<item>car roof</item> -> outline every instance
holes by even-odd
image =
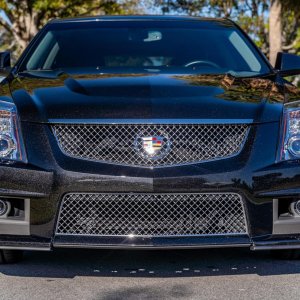
[[[224,18],[219,18],[199,17],[185,16],[181,16],[167,15],[169,16],[161,15],[125,15],[111,16],[107,15],[105,16],[102,15],[98,16],[81,17],[69,18],[57,19],[53,19],[48,23],[67,23],[86,22],[109,21],[164,21],[173,21],[171,22],[177,21],[182,22],[186,21],[209,22],[217,22],[229,26],[234,24],[231,20]]]

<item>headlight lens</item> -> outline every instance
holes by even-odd
[[[19,123],[16,108],[14,104],[8,102],[0,101],[0,161],[6,160],[17,161],[21,161],[26,162],[26,155],[25,151]]]

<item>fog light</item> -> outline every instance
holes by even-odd
[[[10,207],[10,203],[7,201],[3,199],[0,199],[0,216],[3,216],[7,214],[8,212],[9,214]]]
[[[292,214],[298,216],[300,216],[300,200],[298,200],[296,201],[291,203],[289,209]]]
[[[16,148],[14,142],[10,136],[6,135],[0,135],[0,158],[3,157],[5,157],[12,153]]]

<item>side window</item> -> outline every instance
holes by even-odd
[[[52,49],[53,47],[56,43],[55,38],[52,32],[48,32],[40,43],[37,47],[32,55],[26,65],[27,70],[31,70],[42,69],[49,55],[49,49]]]
[[[240,55],[246,63],[251,71],[258,72],[261,70],[261,65],[254,53],[245,42],[237,33],[238,32],[233,32],[229,35],[229,39],[235,49]]]
[[[42,68],[44,69],[48,69],[55,68],[55,60],[59,51],[59,46],[57,42],[53,45],[53,46],[49,53],[48,57],[46,58],[45,63],[44,63]]]

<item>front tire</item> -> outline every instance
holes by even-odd
[[[294,260],[299,259],[300,255],[300,250],[296,249],[289,249],[287,250],[272,250],[271,252],[272,256],[276,259],[285,260]]]
[[[12,250],[2,249],[4,250],[0,250],[0,264],[13,264],[21,261],[23,257],[23,251],[21,250]]]

